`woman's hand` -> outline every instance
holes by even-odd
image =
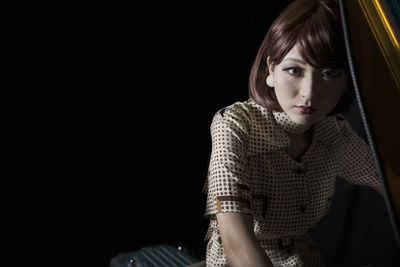
[[[267,255],[260,245],[255,236],[253,230],[253,217],[250,215],[239,213],[219,213],[216,215],[226,258],[231,266],[250,267],[273,267],[273,266]]]

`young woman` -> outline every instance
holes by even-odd
[[[369,147],[352,129],[340,115],[348,108],[355,98],[348,75],[343,36],[338,5],[335,0],[296,0],[289,5],[273,23],[260,47],[252,68],[249,81],[249,100],[235,103],[216,112],[211,126],[212,150],[205,191],[208,195],[205,215],[211,220],[206,238],[208,242],[206,260],[207,266],[323,266],[323,260],[317,247],[307,234],[308,230],[325,215],[329,208],[334,191],[336,177],[341,176],[350,183],[371,186],[383,195],[382,188]]]

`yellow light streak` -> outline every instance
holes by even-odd
[[[380,16],[383,20],[385,27],[389,32],[389,34],[394,42],[397,48],[400,48],[399,42],[398,41],[391,26],[390,25],[386,16],[385,15],[381,5],[380,4],[378,0],[374,0],[376,6],[378,10]]]

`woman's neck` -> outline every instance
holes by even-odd
[[[305,132],[301,133],[297,133],[285,132],[287,133],[289,137],[297,139],[310,139],[308,138],[312,137],[314,130],[314,124],[310,126]]]
[[[295,134],[287,132],[288,136],[290,140],[290,145],[284,149],[287,154],[293,159],[297,161],[301,161],[302,156],[305,154],[311,145],[314,131],[314,126],[313,124],[306,132],[299,134]]]

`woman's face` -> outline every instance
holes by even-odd
[[[297,44],[295,45],[278,65],[273,65],[268,56],[267,61],[270,73],[274,79],[274,86],[277,99],[284,112],[288,114],[292,121],[298,124],[306,125],[310,125],[316,122],[333,110],[341,96],[347,89],[347,75],[345,69],[314,68],[307,63],[300,55]]]

